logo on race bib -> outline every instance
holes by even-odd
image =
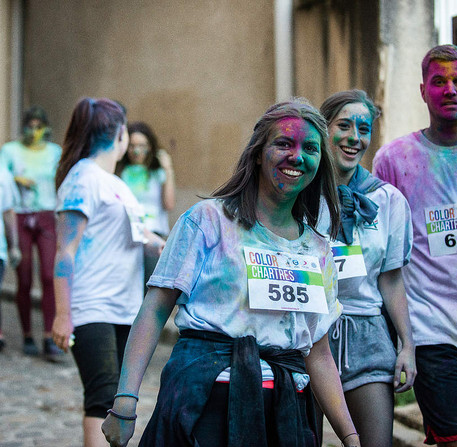
[[[425,214],[426,226],[429,248],[431,256],[438,257],[438,256],[449,255],[457,253],[457,204],[449,204],[447,205],[440,205],[435,207],[425,208]]]
[[[378,231],[378,219],[376,219],[370,224],[366,222],[363,222],[363,225],[365,229],[374,230]]]

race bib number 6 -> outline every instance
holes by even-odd
[[[282,252],[278,252],[256,248],[245,247],[244,250],[247,269],[249,300],[250,308],[255,309],[290,311],[322,313],[328,314],[328,309],[319,262],[317,257],[305,255],[299,255]]]
[[[457,204],[455,204],[441,205],[425,209],[425,217],[429,248],[431,256],[436,257],[446,255],[457,254]]]

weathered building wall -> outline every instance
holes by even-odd
[[[326,1],[310,2],[310,6],[297,9],[295,16],[295,29],[296,39],[295,46],[297,81],[297,92],[306,96],[318,106],[329,95],[338,91],[350,88],[363,88],[371,95],[375,95],[376,90],[378,67],[377,47],[379,23],[378,0],[354,0],[348,1],[332,0]]]
[[[10,119],[9,121],[10,101],[10,37],[11,33],[10,18],[10,0],[0,0],[0,61],[3,61],[0,65],[0,145],[9,140],[10,137],[9,132]]]
[[[25,105],[40,103],[47,109],[54,127],[56,141],[61,142],[72,108],[79,97],[86,95],[111,97],[125,103],[130,120],[144,119],[155,129],[163,147],[170,150],[175,166],[178,189],[178,205],[172,219],[197,200],[196,193],[207,194],[228,177],[241,149],[246,143],[255,120],[275,98],[274,81],[273,0],[250,1],[236,0],[151,1],[93,0],[66,1],[54,0],[29,0],[26,4],[25,29]],[[419,94],[420,62],[426,51],[434,45],[433,0],[296,0],[294,16],[295,94],[307,97],[317,106],[332,92],[355,87],[365,89],[383,109],[383,115],[376,125],[371,150],[365,157],[364,166],[370,167],[375,150],[384,142],[428,124],[428,116]]]
[[[196,193],[207,194],[228,178],[242,148],[246,143],[255,121],[274,100],[273,5],[269,0],[250,2],[242,0],[147,1],[99,0],[62,1],[58,0],[32,0],[27,2],[25,22],[25,104],[41,103],[49,112],[57,142],[61,142],[74,104],[80,96],[107,96],[120,101],[127,107],[129,120],[144,120],[152,125],[163,147],[169,149],[174,162],[178,189],[177,214],[197,200]]]
[[[434,26],[434,0],[381,0],[380,45],[379,51],[382,59],[382,68],[380,74],[380,94],[383,98],[382,141],[386,142],[405,134],[428,126],[429,120],[427,108],[421,97],[419,87],[422,81],[421,70],[421,62],[427,51],[437,44]]]
[[[379,9],[377,0],[354,0],[350,1],[331,0],[327,1],[303,2],[310,4],[297,10],[295,18],[296,40],[295,45],[297,80],[297,94],[308,97],[318,108],[326,97],[336,92],[352,88],[364,89],[377,102],[377,85],[379,69],[378,48],[379,22]],[[379,145],[379,133],[378,128],[375,124],[371,150],[364,156],[363,163],[366,167],[370,167],[374,149]]]
[[[309,98],[318,107],[326,97],[335,92],[351,88],[364,88],[382,109],[382,116],[375,125],[371,147],[361,163],[370,169],[375,152],[382,144],[411,131],[424,127],[428,124],[428,112],[420,97],[419,86],[421,79],[420,63],[426,52],[436,44],[433,19],[434,7],[433,0],[324,0],[298,2],[309,6],[300,8],[295,15],[297,93]]]

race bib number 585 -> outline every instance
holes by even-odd
[[[291,311],[323,313],[328,314],[328,309],[320,266],[317,256],[300,255],[282,252],[278,252],[256,248],[245,247],[244,250],[247,269],[249,298],[250,308],[257,309]]]
[[[455,254],[457,253],[457,204],[450,204],[448,205],[441,205],[425,209],[425,215],[427,232],[430,254],[435,257],[439,256]]]

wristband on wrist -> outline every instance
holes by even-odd
[[[341,443],[342,447],[345,447],[344,444],[344,440],[351,436],[355,435],[360,438],[360,435],[356,432],[352,432],[354,433],[351,433],[347,435],[343,438],[341,439]],[[352,446],[348,446],[346,447],[351,447]]]
[[[129,416],[121,415],[117,413],[112,409],[108,409],[110,410],[107,410],[107,413],[111,414],[115,417],[119,419],[124,420],[133,421],[137,419],[137,415],[136,414],[133,416]]]
[[[119,397],[129,397],[134,398],[137,402],[139,401],[139,397],[136,395],[132,393],[118,393],[114,396],[114,400],[115,399]]]

